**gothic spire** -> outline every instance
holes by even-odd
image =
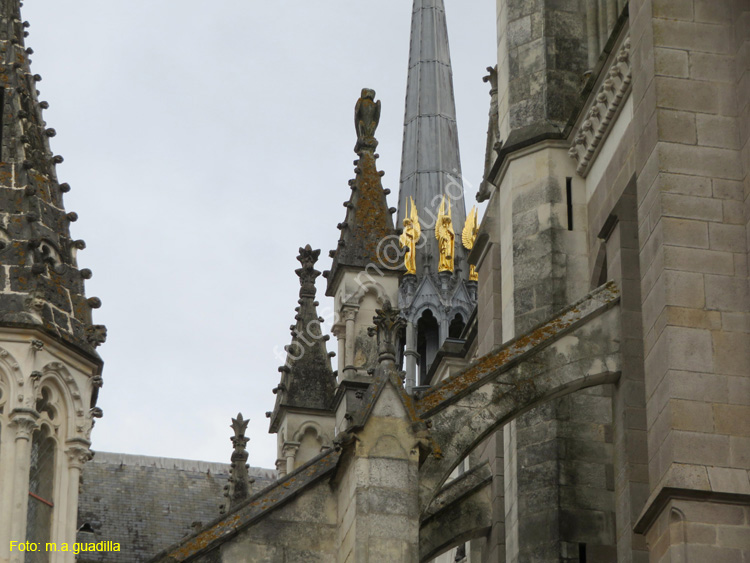
[[[77,214],[64,209],[62,193],[69,191],[69,186],[58,182],[55,166],[64,160],[50,151],[49,139],[55,135],[55,130],[47,127],[41,113],[48,103],[38,101],[37,85],[42,77],[31,73],[29,56],[34,52],[24,46],[29,23],[21,20],[19,0],[0,0],[0,121],[0,326],[39,328],[99,361],[94,348],[104,341],[106,333],[104,326],[92,324],[91,310],[100,306],[99,298],[85,298],[84,281],[91,276],[90,270],[78,270],[75,253],[85,247],[85,242],[71,239],[69,225],[77,219]]]
[[[250,497],[252,485],[256,480],[249,476],[247,463],[248,455],[246,446],[249,439],[245,435],[249,420],[243,418],[242,414],[238,413],[237,418],[233,418],[231,427],[235,433],[231,438],[234,449],[231,458],[231,467],[229,483],[225,487],[225,496],[228,500],[229,507],[236,505]]]
[[[422,226],[422,239],[417,254],[417,274],[420,278],[428,269],[430,273],[437,273],[438,248],[434,228],[442,197],[446,195],[452,209],[453,227],[457,233],[463,228],[466,217],[459,151],[452,72],[445,13],[443,0],[414,0],[412,16],[411,41],[406,100],[404,133],[397,227],[401,227],[408,213],[407,204],[411,197],[415,201]],[[456,255],[465,256],[463,249],[456,244]],[[461,270],[466,271],[465,262]]]
[[[317,308],[315,280],[321,273],[314,268],[321,250],[312,250],[311,245],[299,249],[298,260],[302,266],[296,272],[300,279],[300,288],[296,319],[296,324],[291,326],[292,342],[286,347],[287,357],[285,364],[278,369],[282,373],[280,385],[273,391],[277,396],[275,408],[271,415],[270,432],[277,432],[281,419],[281,411],[286,408],[299,408],[329,411],[335,392],[335,382],[325,342],[331,337],[322,333],[321,326],[322,318],[318,316]]]
[[[341,232],[337,250],[332,251],[333,263],[331,271],[323,274],[329,279],[327,292],[330,296],[337,275],[340,270],[349,267],[361,269],[371,265],[388,269],[399,268],[398,248],[395,240],[396,232],[394,228],[392,215],[396,210],[388,207],[386,195],[391,191],[382,187],[381,177],[385,174],[377,170],[376,160],[380,157],[375,152],[378,142],[374,136],[380,119],[381,103],[375,100],[375,90],[363,89],[355,108],[355,128],[357,132],[357,142],[354,149],[359,158],[354,161],[356,177],[349,182],[352,192],[348,201],[343,203],[347,209],[345,221],[338,225]]]

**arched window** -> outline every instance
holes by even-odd
[[[464,319],[460,313],[457,313],[451,322],[449,326],[449,337],[452,338],[459,339],[463,332],[465,325]]]
[[[430,310],[425,310],[418,322],[417,327],[417,351],[419,355],[419,385],[429,385],[430,383],[427,377],[428,372],[433,362],[439,347],[439,325],[437,320]]]
[[[397,365],[399,370],[404,370],[405,355],[406,333],[406,327],[403,327],[398,333],[396,341],[396,345]]]
[[[6,394],[3,383],[2,378],[1,376],[0,378],[0,414],[1,416],[4,412],[4,408],[6,401]]]
[[[7,400],[7,394],[4,388],[2,377],[2,375],[0,372],[0,454],[2,451],[2,433],[4,421],[4,410],[5,404]]]
[[[49,427],[45,424],[33,434],[31,447],[27,520],[27,541],[36,543],[43,546],[50,541],[53,509],[54,474],[56,447],[56,440],[51,434]],[[26,563],[47,562],[48,558],[46,551],[41,549],[35,552],[27,551],[25,559]]]
[[[323,445],[323,441],[316,428],[312,426],[308,426],[304,431],[298,441],[299,443],[299,448],[295,457],[295,467],[298,467],[320,454]]]

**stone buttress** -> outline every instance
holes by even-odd
[[[527,333],[550,315],[580,298],[591,288],[585,184],[568,156],[570,121],[578,114],[583,88],[613,30],[617,29],[624,3],[613,0],[597,2],[497,0],[498,67],[491,75],[498,125],[490,131],[496,137],[478,199],[489,202],[479,237],[488,240],[482,251],[471,255],[479,270],[481,313],[480,349],[484,350]],[[504,435],[490,438],[495,475],[502,475],[505,489],[495,488],[495,518],[505,529],[492,535],[488,551],[511,562],[535,559],[547,561],[576,560],[582,552],[605,562],[615,557],[615,542],[611,387],[602,386],[541,405],[504,426]],[[594,3],[593,15],[586,15]]]

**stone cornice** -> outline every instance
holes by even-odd
[[[624,101],[630,93],[632,81],[632,71],[630,61],[630,37],[626,37],[605,75],[606,77],[592,98],[591,104],[581,124],[575,133],[572,144],[569,150],[569,155],[578,162],[577,173],[585,178],[590,168],[612,127]]]

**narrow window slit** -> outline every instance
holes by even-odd
[[[572,178],[568,177],[566,180],[566,198],[567,210],[568,228],[569,232],[573,230],[573,216],[572,193]]]

